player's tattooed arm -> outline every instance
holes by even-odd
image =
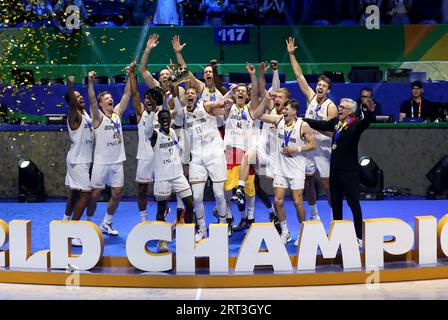
[[[90,108],[90,112],[92,119],[92,123],[94,128],[97,128],[101,122],[103,116],[99,109],[98,102],[95,95],[94,84],[94,80],[96,76],[96,72],[91,70],[88,74],[88,96]]]

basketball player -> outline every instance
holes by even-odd
[[[230,200],[232,196],[232,191],[235,192],[239,184],[245,186],[245,196],[247,195],[248,206],[247,213],[244,207],[238,204],[238,208],[241,214],[241,222],[233,229],[238,230],[242,230],[245,224],[249,225],[254,222],[255,191],[254,180],[255,173],[251,165],[248,177],[244,182],[239,178],[240,165],[245,154],[256,154],[257,140],[255,125],[255,119],[253,115],[258,106],[259,101],[258,96],[258,86],[255,67],[248,63],[246,68],[250,75],[252,87],[250,104],[246,104],[248,96],[247,88],[245,84],[238,84],[235,95],[236,101],[230,109],[226,109],[224,117],[226,121],[226,125],[224,141],[226,146],[227,174],[227,180],[224,186],[226,192],[227,210],[227,215],[228,219],[232,219],[230,208]],[[230,234],[234,230],[229,230]]]
[[[204,207],[203,200],[205,185],[209,176],[211,179],[220,223],[227,223],[226,218],[226,203],[224,195],[224,183],[227,179],[226,164],[226,160],[224,152],[224,143],[219,132],[217,122],[217,117],[221,108],[229,108],[233,103],[232,99],[209,102],[202,100],[198,100],[196,89],[192,86],[186,90],[186,97],[187,105],[183,106],[176,94],[176,90],[173,86],[174,103],[176,108],[176,126],[183,127],[186,134],[186,144],[188,144],[191,155],[191,161],[189,167],[189,180],[192,188],[195,211],[198,228],[196,235],[196,241],[199,241],[206,236],[206,225],[204,215]]]
[[[123,163],[126,159],[121,119],[129,103],[131,97],[129,76],[126,84],[124,93],[120,102],[115,107],[112,95],[108,92],[101,92],[96,99],[94,88],[94,79],[96,75],[95,70],[88,73],[88,92],[95,138],[94,161],[91,178],[92,190],[92,200],[88,208],[88,219],[93,216],[96,208],[96,204],[101,194],[101,192],[107,185],[111,187],[111,196],[104,219],[100,226],[101,230],[109,235],[118,236],[118,231],[112,227],[112,219],[118,207],[121,198],[124,181]],[[134,74],[137,63],[133,62],[125,70],[130,74]]]
[[[316,146],[315,138],[309,125],[297,117],[299,106],[296,100],[290,100],[283,110],[281,115],[271,115],[264,113],[264,109],[269,101],[266,97],[260,104],[259,109],[255,113],[255,117],[259,118],[264,122],[275,124],[276,128],[277,151],[277,155],[273,186],[274,190],[276,210],[282,231],[280,236],[282,241],[285,245],[292,240],[287,224],[285,211],[283,206],[284,202],[285,191],[290,188],[292,192],[292,196],[300,224],[304,221],[306,217],[305,210],[303,206],[303,194],[305,179],[306,158],[303,153],[313,150]]]
[[[154,153],[149,139],[146,138],[145,133],[145,125],[148,120],[150,110],[154,110],[155,115],[153,124],[155,129],[159,128],[157,117],[157,113],[162,110],[162,106],[157,106],[156,103],[152,97],[153,89],[148,89],[145,93],[143,103],[141,102],[136,81],[135,74],[130,74],[130,85],[134,109],[136,114],[138,130],[137,168],[136,173],[136,180],[138,187],[138,206],[140,213],[140,221],[144,222],[148,221],[146,209],[147,207],[147,192],[149,184],[153,182],[154,172]],[[168,212],[168,207],[158,209],[158,210]],[[158,202],[158,206],[164,203]]]
[[[140,62],[139,70],[146,84],[150,88],[159,87],[163,89],[165,93],[164,108],[169,109],[168,104],[171,99],[171,96],[169,90],[169,80],[171,75],[171,71],[167,68],[161,69],[159,75],[159,79],[157,80],[152,76],[151,72],[148,71],[147,67],[150,54],[154,48],[158,46],[159,40],[159,34],[152,34],[149,38],[145,49]],[[184,94],[184,88],[180,87],[179,89],[180,97],[182,101],[185,99]],[[173,107],[172,102],[171,105]]]
[[[255,119],[255,125],[257,136],[257,145],[256,152],[248,152],[244,155],[240,169],[240,181],[244,181],[248,178],[250,163],[255,162],[255,181],[254,179],[256,194],[261,200],[269,211],[270,221],[273,221],[279,229],[278,221],[275,215],[275,211],[267,193],[261,186],[260,179],[260,175],[267,173],[262,171],[262,167],[264,164],[268,168],[268,158],[270,154],[269,149],[269,128],[270,124],[262,122],[258,119]],[[273,80],[271,88],[267,93],[265,87],[266,83],[265,74],[268,68],[264,62],[260,63],[259,68],[259,76],[258,80],[260,91],[260,96],[265,96],[268,92],[270,96],[280,87],[280,81],[278,73],[278,62],[272,59],[271,66],[273,70]],[[240,182],[237,189],[231,200],[237,203],[242,207],[245,207],[245,197],[244,184]],[[249,227],[247,221],[244,221],[239,227],[243,229]],[[271,105],[273,100],[268,100]],[[268,109],[273,110],[273,106]],[[270,177],[273,177],[272,173]]]
[[[69,87],[65,99],[68,104],[68,109],[67,126],[71,143],[70,149],[67,154],[66,160],[67,164],[67,171],[65,183],[70,189],[70,192],[63,220],[80,220],[81,217],[91,198],[90,174],[89,173],[92,161],[93,149],[93,134],[92,121],[85,109],[84,99],[78,91],[74,91],[75,76],[68,77]],[[72,239],[72,245],[81,245],[80,239]]]
[[[157,201],[163,204],[160,208],[166,207],[166,203],[173,190],[182,201],[185,207],[185,223],[193,223],[193,211],[194,207],[191,188],[186,178],[183,173],[181,158],[182,151],[177,139],[174,129],[170,128],[171,122],[171,115],[168,110],[162,109],[158,114],[158,120],[160,127],[157,131],[153,129],[154,113],[152,109],[149,115],[148,120],[145,125],[145,135],[150,141],[154,151],[154,195]],[[159,252],[166,252],[168,249],[165,241],[159,241],[157,247]],[[157,220],[163,220],[165,212],[157,210]]]
[[[200,95],[200,100],[208,101],[213,102],[218,99],[222,99],[223,97],[222,93],[216,88],[214,78],[213,68],[211,65],[207,65],[203,70],[204,82],[198,80],[192,73],[190,76],[190,80],[188,84],[196,88],[196,90]],[[180,45],[180,40],[179,36],[173,36],[172,42],[173,50],[176,56],[178,64],[183,65],[187,65],[182,55],[182,50],[186,45],[186,43]],[[222,122],[219,122],[219,126],[221,126]]]
[[[153,49],[158,46],[159,40],[159,34],[152,34],[149,38],[144,52],[141,59],[140,64],[139,70],[142,75],[145,82],[148,87],[151,88],[159,87],[163,89],[164,92],[163,109],[172,110],[172,120],[175,116],[174,110],[174,106],[170,89],[170,83],[171,71],[167,68],[160,70],[159,77],[158,81],[154,78],[147,68],[149,56]],[[182,222],[184,213],[183,205],[182,201],[178,197],[178,206],[176,218],[176,222]],[[185,91],[183,87],[179,87],[179,96],[182,102],[185,103]],[[178,138],[182,141],[182,135]],[[185,165],[187,160],[183,159]],[[178,141],[182,144],[184,142]]]
[[[295,56],[295,39],[290,37],[286,41],[287,49],[290,58],[290,62],[299,86],[307,101],[307,108],[305,118],[311,118],[317,120],[328,120],[338,116],[338,111],[336,106],[328,97],[331,87],[331,80],[325,76],[320,76],[315,91],[309,86],[304,76],[301,68]],[[316,137],[317,145],[316,149],[308,154],[305,189],[309,205],[311,209],[310,220],[320,220],[316,204],[317,195],[315,189],[315,174],[317,169],[320,175],[322,186],[327,196],[328,203],[330,204],[330,195],[329,176],[332,133],[322,133],[315,131],[314,133]]]

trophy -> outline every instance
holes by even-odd
[[[185,65],[182,65],[170,63],[169,67],[168,65],[167,67],[170,72],[171,72],[170,79],[174,86],[176,86],[183,82],[185,82],[189,80],[190,76],[190,72]]]

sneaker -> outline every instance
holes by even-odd
[[[73,238],[71,242],[72,246],[76,246],[78,247],[82,246],[82,243],[80,239],[78,238]]]
[[[148,220],[147,215],[141,215],[140,217],[140,221],[143,222],[147,222]]]
[[[280,236],[283,243],[285,246],[288,242],[292,241],[292,236],[291,238],[290,232],[282,232]]]
[[[205,225],[201,226],[199,226],[198,230],[195,236],[195,242],[199,242],[201,240],[206,237],[207,233],[207,229]]]
[[[243,230],[248,228],[249,227],[248,220],[247,218],[241,218],[241,219],[238,225],[233,226],[233,230],[236,231],[243,231]]]
[[[246,207],[245,204],[246,201],[245,196],[244,188],[239,186],[236,190],[234,194],[231,199],[231,201],[237,204],[239,211],[244,211]]]
[[[233,221],[234,221],[233,217],[231,218],[227,218],[228,230],[228,235],[230,238],[233,234]]]
[[[319,221],[321,220],[319,214],[317,213],[313,213],[315,214],[311,214],[310,217],[310,221]]]
[[[358,238],[357,239],[357,240],[359,248],[362,248],[363,246],[363,240]]]
[[[167,242],[163,240],[160,240],[157,244],[157,249],[159,253],[163,253],[168,251],[168,249]]]
[[[102,224],[101,222],[100,228],[103,233],[107,233],[108,235],[117,236],[118,236],[119,232],[115,229],[113,228],[112,223],[107,223],[103,222]]]
[[[248,229],[250,227],[252,223],[255,223],[255,220],[253,219],[247,219]]]
[[[298,239],[294,242],[294,246],[298,247]]]

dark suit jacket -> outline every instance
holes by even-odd
[[[375,116],[373,112],[364,111],[365,118],[361,119],[357,118],[350,126],[343,129],[336,143],[338,148],[332,150],[331,154],[330,171],[335,170],[358,170],[358,145],[360,137],[363,132],[370,124],[370,123],[375,121]],[[327,131],[335,133],[338,122],[338,116],[328,121],[322,121],[310,119],[302,119],[305,121],[314,129],[321,131]]]

